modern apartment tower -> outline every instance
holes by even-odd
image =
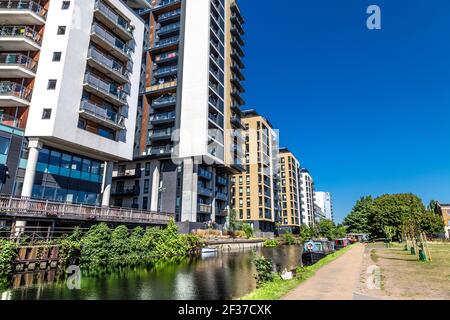
[[[314,181],[311,175],[307,169],[302,168],[300,172],[300,184],[301,204],[301,208],[303,223],[312,226],[315,224],[315,220],[314,203],[315,205],[314,198]]]
[[[320,208],[324,215],[325,219],[331,220],[333,221],[334,219],[332,197],[331,193],[329,192],[316,191],[315,194],[314,198],[315,200],[315,204]]]
[[[286,148],[280,148],[279,153],[279,164],[280,188],[281,218],[280,227],[282,231],[297,233],[301,224],[302,224],[304,219],[301,214],[301,204],[300,184],[301,170],[300,163],[291,151]]]
[[[245,128],[244,134],[245,138],[245,148],[244,150],[246,171],[233,176],[231,180],[231,207],[237,212],[239,220],[246,223],[250,223],[254,229],[263,232],[275,232],[275,223],[279,214],[278,169],[278,134],[269,121],[254,110],[243,111],[242,121]]]
[[[96,0],[62,0],[16,1],[0,1],[0,115],[2,126],[0,137],[3,150],[2,164],[6,166],[10,178],[3,181],[1,192],[26,197],[69,202],[109,205],[113,161],[132,160],[143,47],[144,23],[134,10],[150,5],[146,1]]]
[[[240,106],[244,104],[241,94],[245,91],[241,83],[244,78],[242,74],[243,20],[237,5],[233,0],[153,0],[149,9],[139,11],[146,25],[145,48],[143,59],[142,78],[137,120],[134,161],[119,163],[114,172],[113,205],[147,209],[177,214],[176,219],[183,222],[204,222],[213,221],[223,225],[229,208],[229,175],[242,171],[242,130]]]

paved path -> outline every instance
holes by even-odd
[[[359,282],[364,251],[364,245],[358,244],[352,249],[333,261],[319,269],[314,276],[307,280],[292,291],[282,298],[282,300],[350,300],[354,299],[354,292],[358,280]]]

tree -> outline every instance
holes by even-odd
[[[311,239],[312,235],[311,230],[309,226],[305,224],[304,224],[300,226],[299,235],[300,238],[303,242]]]
[[[431,211],[431,212],[435,213],[438,205],[438,201],[435,200],[431,200],[427,208],[427,210]]]
[[[318,231],[319,235],[322,237],[328,238],[329,240],[333,240],[335,237],[335,225],[333,221],[327,219],[323,219],[316,224]]]
[[[372,211],[373,200],[371,196],[366,197],[362,197],[357,201],[350,214],[343,220],[343,225],[347,227],[347,232],[360,233],[369,233],[369,227],[368,220],[370,215]]]
[[[234,209],[233,208],[230,212],[230,214],[228,220],[228,224],[227,229],[230,233],[232,237],[235,237],[235,232],[240,229],[241,225],[239,221],[237,219],[237,211]]]
[[[433,212],[430,211],[426,211],[419,215],[419,223],[418,223],[420,230],[426,234],[430,235],[435,234],[440,234],[444,232],[444,225],[442,219],[437,215]]]

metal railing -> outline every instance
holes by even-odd
[[[176,103],[176,97],[174,96],[170,96],[168,97],[164,97],[156,99],[152,101],[152,106],[159,106],[163,105]]]
[[[174,128],[168,128],[166,129],[150,130],[150,138],[158,138],[167,137],[171,137],[174,130],[172,129]]]
[[[17,83],[9,81],[0,81],[0,96],[14,96],[23,99],[27,101],[31,101],[31,99],[32,91],[29,89]]]
[[[25,129],[25,121],[22,120],[11,115],[5,114],[0,114],[0,124],[21,129]]]
[[[132,48],[126,45],[126,43],[110,33],[105,29],[95,22],[92,26],[91,32],[96,34],[115,48],[129,57],[131,57]]]
[[[80,110],[91,114],[105,121],[111,122],[115,124],[119,124],[119,117],[117,113],[113,111],[106,109],[103,107],[95,104],[87,100],[81,100]]]
[[[129,74],[124,65],[120,63],[114,59],[105,55],[98,50],[92,47],[88,49],[88,58],[92,58],[93,59],[99,63],[105,66],[109,69],[120,74],[125,77],[128,78]]]
[[[126,103],[126,99],[127,93],[124,91],[120,89],[115,85],[111,83],[106,82],[91,73],[86,73],[84,78],[84,82],[94,87],[98,90],[101,91],[118,99],[125,103]]]
[[[178,71],[178,66],[167,66],[169,67],[164,67],[156,69],[154,73],[154,76],[162,76],[166,74],[170,74]]]
[[[131,36],[133,32],[133,28],[128,21],[116,13],[108,6],[102,1],[101,0],[97,0],[95,5],[95,9],[97,9],[109,19],[124,30]]]
[[[174,44],[179,42],[179,36],[174,36],[169,38],[160,40],[156,42],[155,43],[154,48],[164,47],[163,46]]]
[[[157,33],[161,33],[173,31],[178,30],[180,29],[181,23],[179,22],[172,24],[162,27],[158,30],[157,29]]]
[[[45,19],[47,15],[47,10],[45,9],[40,5],[34,1],[26,0],[10,0],[4,1],[0,0],[0,10],[2,9],[19,10],[28,10],[33,12]]]
[[[19,37],[26,38],[30,39],[39,45],[41,44],[41,36],[38,32],[27,26],[14,26],[7,25],[3,26],[0,26],[0,37],[12,37],[16,38]]]
[[[170,18],[181,14],[181,9],[177,9],[166,13],[161,14],[158,18],[158,22],[160,22]]]
[[[76,204],[65,202],[57,202],[45,200],[40,200],[28,198],[0,196],[0,215],[19,217],[54,218],[73,220],[93,220],[126,223],[124,222],[151,224],[167,224],[170,220],[174,218],[173,214],[161,213],[139,210],[135,210],[127,208],[107,207],[93,206],[95,205]]]
[[[173,149],[171,145],[165,145],[167,146],[154,147],[150,147],[148,150],[148,154],[153,155],[170,154],[172,153]]]
[[[175,112],[169,112],[165,113],[160,113],[154,114],[150,116],[150,121],[159,121],[170,120],[174,120],[176,115]]]
[[[156,8],[162,7],[167,5],[177,3],[181,1],[179,0],[163,0],[159,2],[155,7]]]
[[[3,65],[15,65],[24,67],[34,72],[36,72],[37,66],[37,61],[23,54],[17,53],[0,53],[0,66]]]

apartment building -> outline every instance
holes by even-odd
[[[135,10],[149,5],[146,1],[96,0],[53,0],[19,1],[0,1],[0,123],[1,164],[7,168],[8,176],[2,183],[0,192],[26,197],[80,203],[109,205],[113,161],[132,160],[143,47],[144,23]]]
[[[175,213],[177,221],[202,222],[213,221],[223,225],[229,210],[229,175],[242,171],[242,139],[241,107],[245,102],[242,97],[244,90],[241,81],[245,79],[242,73],[243,65],[243,20],[238,5],[232,0],[153,0],[149,8],[139,12],[146,25],[144,41],[143,72],[137,119],[134,161],[119,163],[114,170],[112,199],[114,205]]]
[[[314,203],[315,205],[314,196],[314,181],[311,175],[307,169],[302,168],[300,172],[300,183],[301,205],[301,212],[303,220],[303,223],[308,225],[313,226],[316,220],[314,214]]]
[[[288,148],[280,148],[279,153],[279,167],[280,189],[280,205],[281,203],[280,231],[297,233],[304,220],[301,213],[301,205],[300,182],[301,170],[300,163],[293,153]]]
[[[331,193],[329,192],[316,191],[314,196],[315,200],[315,204],[320,208],[321,212],[323,212],[324,216],[324,218],[330,220],[334,220],[333,208],[332,197]]]
[[[245,145],[244,150],[246,171],[235,175],[231,179],[231,208],[236,210],[238,219],[243,222],[252,224],[254,230],[265,232],[275,232],[275,223],[279,214],[278,171],[278,134],[269,121],[254,110],[243,111],[242,119],[244,127]]]
[[[436,213],[440,215],[442,219],[444,226],[444,234],[447,239],[449,239],[450,237],[450,204],[442,204],[438,203],[435,210],[436,210]]]

